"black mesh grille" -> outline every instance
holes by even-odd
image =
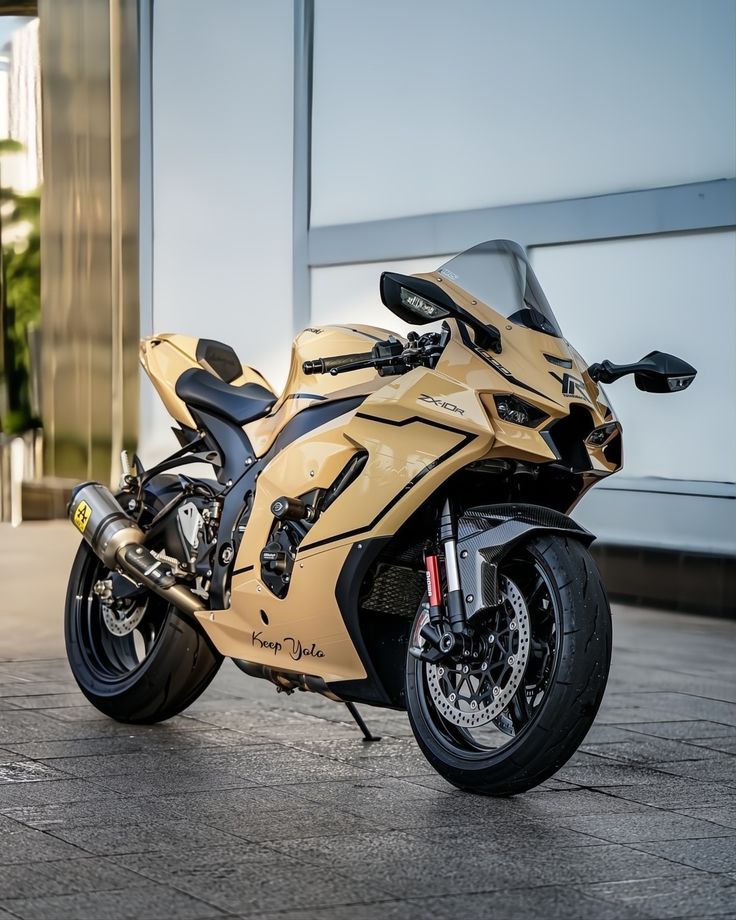
[[[361,607],[365,609],[394,615],[414,617],[426,589],[426,577],[424,573],[405,567],[379,563],[368,593],[361,601]]]

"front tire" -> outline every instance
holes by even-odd
[[[514,675],[491,657],[477,668],[478,678],[448,677],[464,670],[461,665],[444,664],[442,681],[426,662],[407,655],[406,694],[410,723],[420,748],[433,767],[452,784],[461,789],[487,795],[513,795],[537,786],[562,767],[578,748],[594,720],[605,690],[610,663],[612,631],[609,605],[597,568],[586,548],[575,538],[544,534],[511,551],[500,566],[500,583],[507,586],[501,608],[487,616],[488,648],[497,636],[515,644],[504,648],[518,659],[524,653],[524,672]],[[507,706],[490,721],[476,727],[485,706],[495,714],[494,698],[504,701],[513,692]],[[420,607],[412,634],[417,635],[427,613]],[[442,686],[451,692],[442,697]],[[521,636],[528,625],[529,636]]]
[[[101,712],[120,722],[150,724],[170,718],[188,707],[208,687],[223,659],[199,628],[162,599],[149,593],[142,614],[135,614],[137,625],[133,630],[127,624],[119,628],[122,634],[116,635],[106,625],[100,600],[93,592],[94,583],[110,574],[86,543],[82,543],[75,559],[70,576],[65,609],[65,637],[68,660],[73,674],[83,694]]]

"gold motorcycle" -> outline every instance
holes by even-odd
[[[490,241],[471,248],[428,275],[382,274],[379,288],[384,305],[410,325],[434,324],[430,332],[403,337],[360,325],[307,328],[294,340],[288,381],[280,396],[226,344],[172,334],[159,334],[141,342],[141,362],[175,423],[180,449],[150,470],[123,457],[123,474],[117,495],[98,482],[77,486],[68,514],[84,538],[71,571],[64,627],[69,661],[83,694],[101,711],[122,722],[150,723],[169,718],[191,704],[211,682],[225,655],[248,675],[269,679],[280,691],[315,691],[346,705],[370,739],[354,703],[406,710],[419,746],[432,766],[452,784],[477,793],[503,795],[524,791],[546,780],[574,754],[595,718],[606,685],[611,653],[611,618],[606,594],[588,548],[594,536],[566,515],[590,487],[622,466],[622,429],[600,385],[632,373],[640,390],[674,393],[690,385],[697,371],[678,358],[655,351],[632,365],[587,364],[565,339],[521,246],[509,241]],[[211,466],[211,478],[186,474],[187,463]]]

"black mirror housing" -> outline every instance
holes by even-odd
[[[456,308],[454,302],[440,286],[428,280],[394,273],[384,272],[380,280],[380,290],[382,302],[396,315],[405,322],[412,325],[430,323],[451,316]]]
[[[696,369],[682,359],[669,354],[657,351],[652,351],[638,362],[630,365],[616,365],[607,360],[590,366],[588,372],[591,379],[605,383],[611,383],[626,375],[633,374],[637,388],[645,392],[658,393],[678,392],[685,389],[691,384],[697,373]]]
[[[499,330],[493,324],[486,324],[461,307],[437,284],[429,280],[385,271],[381,276],[380,283],[381,299],[385,306],[405,322],[412,325],[430,323],[449,317],[460,320],[474,331],[476,343],[483,348],[489,348],[499,354],[501,350],[501,338]]]
[[[683,360],[675,356],[657,351],[653,351],[643,358],[638,364],[644,368],[634,373],[635,386],[644,392],[660,393],[677,392],[685,389],[691,384],[697,373],[696,369]]]

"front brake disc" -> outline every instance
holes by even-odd
[[[484,660],[470,663],[458,659],[426,664],[426,675],[431,697],[440,714],[449,722],[467,728],[485,724],[493,720],[506,708],[518,689],[525,671],[530,651],[530,624],[526,604],[518,587],[505,576],[501,576],[499,584],[502,602],[496,615],[496,621],[489,631],[489,652]]]

